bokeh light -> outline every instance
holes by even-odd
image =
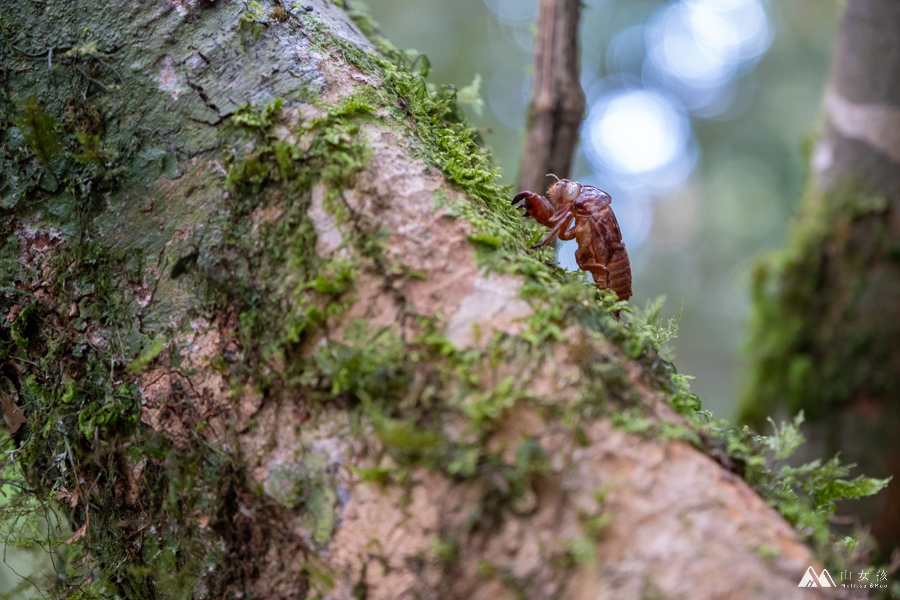
[[[507,24],[524,24],[529,26],[533,23],[537,16],[538,10],[538,2],[526,0],[484,0],[486,6],[495,13],[501,22]]]
[[[608,44],[605,63],[606,76],[597,80],[587,68],[587,79],[593,82],[588,97],[590,106],[582,137],[584,153],[593,174],[616,180],[629,194],[643,193],[663,199],[671,196],[673,189],[684,184],[695,166],[697,155],[691,119],[708,118],[722,114],[732,105],[737,93],[736,78],[750,69],[771,43],[771,26],[761,0],[679,0],[663,5],[650,14],[646,22],[626,28],[616,34]],[[620,219],[626,228],[630,216]]]
[[[591,160],[599,166],[627,175],[645,175],[668,166],[686,151],[689,134],[689,125],[682,112],[663,96],[656,92],[643,90],[619,90],[606,95],[591,106],[591,112],[585,124],[585,148]]]
[[[511,129],[518,129],[526,118],[526,108],[531,85],[530,80],[524,73],[506,70],[501,68],[495,71],[489,80],[487,87],[487,102],[493,114],[505,125]]]
[[[644,75],[648,85],[664,87],[679,95],[687,110],[701,111],[716,103],[717,113],[726,110],[730,102],[721,102],[722,94],[729,86],[732,79],[757,61],[771,42],[771,29],[765,10],[759,0],[681,0],[658,10],[651,19],[645,31],[647,54]],[[713,116],[707,110],[702,116]]]

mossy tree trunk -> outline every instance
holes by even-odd
[[[810,183],[787,249],[759,268],[755,285],[755,310],[751,350],[755,353],[753,377],[746,399],[746,415],[758,423],[778,405],[806,413],[811,434],[826,453],[842,452],[844,459],[859,464],[869,475],[900,476],[900,35],[900,4],[891,0],[849,0],[839,31],[824,102],[825,125],[811,158]],[[887,550],[900,544],[900,488],[893,484],[887,494],[841,510],[858,513]]]
[[[6,539],[26,544],[31,536],[58,549],[59,575],[46,584],[71,597],[442,598],[780,598],[809,597],[796,583],[814,559],[791,526],[767,504],[776,505],[820,541],[827,538],[821,507],[831,495],[795,496],[765,466],[761,452],[790,445],[789,436],[768,441],[714,425],[659,349],[664,331],[555,265],[551,251],[526,251],[543,232],[517,215],[456,109],[452,89],[431,90],[406,68],[403,55],[379,40],[380,54],[340,8],[320,0],[291,5],[223,1],[145,2],[11,0],[0,7],[0,193],[0,358],[0,388],[7,425],[2,476],[14,498],[0,507]],[[767,494],[763,500],[736,472]]]

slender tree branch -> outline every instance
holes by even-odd
[[[535,40],[535,74],[532,100],[529,108],[528,127],[517,188],[541,192],[551,183],[545,174],[553,173],[562,178],[568,177],[585,105],[584,93],[580,84],[580,65],[578,35],[578,26],[581,4],[579,0],[540,0],[537,34]]]

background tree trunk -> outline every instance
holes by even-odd
[[[519,190],[530,190],[542,194],[554,180],[546,174],[554,174],[563,179],[569,177],[572,160],[585,110],[585,95],[581,85],[579,33],[580,0],[540,0],[537,28],[534,47],[534,82],[531,101],[528,111],[528,124],[517,185]]]
[[[320,0],[294,5],[229,2],[72,2],[43,4],[14,0],[0,8],[2,161],[0,384],[8,432],[3,477],[21,490],[3,510],[7,539],[27,544],[20,531],[39,531],[39,541],[61,548],[57,593],[144,598],[251,596],[261,598],[644,598],[807,598],[796,585],[810,564],[822,569],[797,534],[767,503],[778,506],[822,542],[830,496],[811,487],[798,498],[764,463],[765,450],[782,451],[790,436],[768,441],[710,423],[684,379],[657,352],[666,332],[638,316],[612,317],[623,306],[555,266],[551,251],[526,252],[542,232],[519,217],[494,181],[488,159],[461,122],[449,87],[431,93],[391,46],[378,42],[386,61],[339,8]],[[856,481],[843,487],[870,494],[879,484]],[[764,502],[736,472],[766,494]]]
[[[786,400],[789,411],[805,410],[815,451],[832,454],[840,451],[848,462],[858,463],[866,473],[883,477],[900,475],[900,281],[900,74],[900,5],[889,0],[849,0],[841,25],[824,102],[826,123],[812,156],[809,188],[787,249],[759,268],[756,274],[754,332],[750,347],[755,356],[753,376],[746,400],[745,416],[758,423]],[[870,526],[886,551],[900,544],[900,499],[895,490],[850,507]]]

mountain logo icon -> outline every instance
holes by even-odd
[[[797,587],[836,587],[833,580],[827,570],[825,568],[820,575],[817,576],[812,566],[809,566],[806,572]]]

